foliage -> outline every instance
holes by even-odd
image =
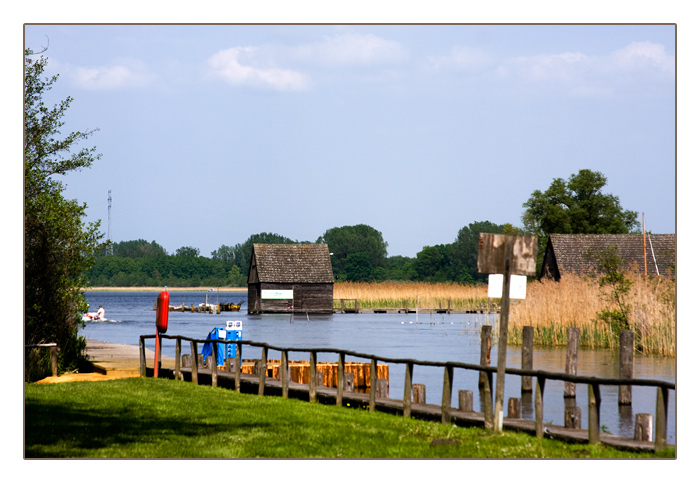
[[[291,244],[306,243],[292,240],[286,237],[276,234],[263,232],[258,234],[251,235],[243,244],[236,244],[233,248],[234,263],[239,267],[241,273],[247,277],[249,273],[253,244],[259,243],[262,244]]]
[[[176,249],[175,255],[181,257],[185,257],[196,258],[200,256],[200,252],[198,248],[196,248],[189,246],[184,246]]]
[[[73,98],[69,97],[51,108],[45,106],[44,97],[59,77],[42,77],[48,60],[43,57],[33,58],[34,53],[27,48],[25,56],[24,97],[24,219],[25,344],[56,342],[59,347],[59,370],[72,370],[80,363],[85,342],[78,334],[82,321],[80,313],[86,311],[87,305],[80,290],[85,284],[85,273],[92,263],[100,240],[99,223],[84,224],[82,220],[87,205],[63,198],[64,185],[54,177],[88,167],[101,156],[95,153],[96,148],[83,148],[75,152],[76,143],[87,138],[94,132],[73,132],[61,139],[62,120]]]
[[[525,232],[539,236],[538,267],[541,264],[549,234],[627,234],[640,227],[635,211],[623,210],[618,197],[611,194],[604,194],[602,190],[608,179],[600,172],[583,169],[576,174],[571,175],[567,181],[556,177],[546,191],[535,190],[523,206],[525,210],[522,216],[522,220]]]
[[[364,251],[359,253],[353,253],[349,255],[346,260],[346,273],[348,281],[363,282],[367,282],[373,280],[373,268],[369,256]]]
[[[154,241],[150,242],[139,238],[138,240],[124,241],[112,244],[112,254],[119,257],[138,258],[154,258],[167,256],[166,250],[160,245]]]
[[[347,258],[353,254],[365,253],[373,267],[383,267],[387,254],[387,244],[379,231],[367,225],[361,224],[352,226],[335,227],[327,230],[315,243],[326,243],[332,256],[331,261],[334,275],[347,274]]]
[[[225,389],[163,379],[129,378],[102,382],[77,382],[58,384],[25,384],[25,411],[24,456],[30,458],[272,458],[280,459],[349,458],[624,458],[675,457],[672,448],[662,454],[626,452],[599,445],[572,444],[509,431],[497,435],[482,428],[468,428],[359,409],[310,403],[301,400],[243,394]],[[452,444],[430,444],[437,440]]]
[[[612,308],[602,309],[597,315],[598,320],[608,324],[613,334],[618,336],[621,330],[626,330],[630,328],[630,317],[631,307],[627,300],[632,284],[631,280],[627,278],[623,266],[623,260],[616,247],[612,246],[600,252],[586,254],[596,261],[598,271],[601,275],[598,279],[598,285],[605,300],[611,304]]]

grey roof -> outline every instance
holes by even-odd
[[[330,259],[329,250],[327,244],[253,244],[252,262],[256,264],[258,282],[271,283],[333,283],[334,279]]]
[[[574,235],[552,234],[550,240],[559,271],[579,273],[595,272],[595,261],[588,255],[591,251],[598,252],[606,249],[610,246],[616,246],[625,263],[629,268],[644,273],[644,245],[642,241],[642,234],[578,234]],[[675,272],[676,260],[676,234],[647,234],[644,239],[646,243],[647,274],[655,274],[657,266],[660,275],[668,275]]]

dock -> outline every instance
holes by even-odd
[[[115,377],[138,377],[140,373],[139,346],[109,343],[93,340],[87,340],[88,357],[96,372]],[[553,438],[579,444],[588,444],[588,429],[572,429],[550,424],[545,424],[545,437]],[[654,442],[637,441],[632,439],[606,434],[600,434],[600,441],[606,445],[632,451],[655,451]],[[450,410],[451,423],[463,426],[484,427],[484,414],[479,412],[463,411],[454,408]],[[440,422],[442,415],[442,406],[432,404],[422,404],[411,402],[411,417]],[[377,396],[374,409],[401,417],[405,410],[402,400]],[[368,408],[370,395],[366,392],[355,392],[343,391],[342,405],[358,408]],[[505,417],[503,421],[503,429],[521,431],[536,435],[535,421]],[[259,394],[260,376],[240,371],[240,392],[248,394]],[[316,386],[316,397],[318,402],[333,405],[337,404],[338,389],[324,385]],[[309,384],[289,380],[288,385],[288,397],[309,401]],[[265,395],[282,396],[282,381],[271,377],[265,377],[263,391]],[[235,390],[235,373],[217,370],[217,387]],[[175,359],[164,356],[161,364],[160,377],[175,379]],[[199,366],[197,373],[198,385],[211,385],[212,381],[211,369]],[[147,377],[153,376],[154,353],[146,349],[146,359],[152,367],[147,368]],[[181,367],[181,379],[192,382],[191,368]],[[276,361],[269,361],[268,374],[272,375]]]

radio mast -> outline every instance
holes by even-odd
[[[111,192],[111,188],[108,192],[108,226],[107,237],[108,241],[107,254],[112,256],[113,252],[111,234],[111,205],[112,201]]]

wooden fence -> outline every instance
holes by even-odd
[[[45,343],[41,344],[29,344],[24,347],[28,349],[35,348],[50,348],[51,368],[53,377],[57,377],[58,365],[58,348],[57,343]]]
[[[376,406],[377,368],[378,361],[397,364],[406,364],[403,399],[403,416],[411,417],[412,379],[415,366],[444,367],[441,413],[442,424],[451,422],[451,403],[453,391],[454,369],[462,369],[479,372],[484,382],[484,426],[493,429],[493,376],[497,371],[497,367],[459,362],[438,362],[386,357],[333,348],[297,348],[277,347],[265,343],[243,340],[236,341],[197,339],[181,336],[172,336],[161,334],[160,339],[174,339],[176,343],[175,352],[175,377],[181,377],[180,366],[182,341],[190,342],[192,358],[192,382],[197,383],[198,363],[197,344],[214,342],[212,360],[217,361],[218,343],[237,345],[236,360],[234,367],[235,389],[240,392],[241,362],[241,350],[243,345],[262,348],[261,360],[266,361],[269,349],[281,352],[280,376],[283,397],[288,397],[289,390],[287,372],[288,352],[308,352],[310,365],[309,402],[316,402],[316,366],[318,353],[338,353],[338,374],[343,374],[346,355],[370,360],[370,377],[369,410],[374,411]],[[527,369],[505,368],[505,374],[522,376],[523,381],[531,377],[535,379],[535,436],[542,438],[545,433],[543,407],[545,385],[547,380],[558,380],[571,383],[588,385],[588,440],[590,444],[600,443],[600,420],[601,396],[600,385],[657,387],[655,451],[667,447],[667,421],[670,390],[675,390],[675,383],[660,380],[627,378],[605,378]],[[145,339],[155,338],[155,335],[141,335],[139,340],[141,377],[146,377]],[[259,372],[258,394],[264,395],[266,371]],[[344,385],[339,383],[337,387],[336,405],[342,405]],[[217,365],[212,363],[211,384],[217,386]]]

